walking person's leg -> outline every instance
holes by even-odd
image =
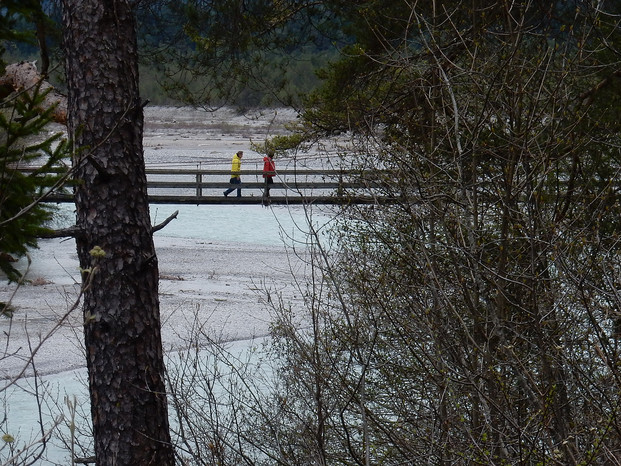
[[[236,189],[235,187],[231,187],[229,188],[223,192],[224,196],[226,197],[232,192]],[[231,178],[230,180],[230,184],[234,185],[235,184],[240,184],[241,182],[240,178]],[[241,195],[241,188],[237,188],[238,189],[238,197],[242,196]]]
[[[269,197],[270,193],[270,183],[272,182],[271,178],[267,177],[265,178],[264,191],[264,197]]]
[[[264,180],[264,187],[262,199],[262,205],[264,205],[264,206],[268,204],[269,192],[269,177],[265,177]]]
[[[263,201],[263,205],[268,205],[271,203],[269,197],[270,199],[270,185],[273,184],[273,178],[271,177],[266,177],[265,182],[264,192]]]

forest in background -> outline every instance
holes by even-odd
[[[138,9],[140,49],[140,90],[142,97],[154,105],[183,105],[189,103],[200,107],[205,104],[194,96],[209,84],[209,78],[197,76],[170,60],[171,47],[186,50],[195,49],[196,45],[187,37],[178,33],[184,29],[185,18],[182,13],[170,11],[167,5],[154,2],[153,7]],[[257,84],[250,82],[232,99],[221,98],[207,104],[211,108],[218,105],[230,104],[242,109],[290,105],[300,108],[302,96],[314,90],[320,82],[316,72],[338,57],[338,43],[324,39],[314,42],[306,42],[302,36],[305,32],[295,24],[287,28],[297,44],[284,50],[273,50],[268,58],[268,66],[263,66]],[[52,0],[42,2],[43,10],[48,12],[53,22],[47,30],[47,40],[51,57],[50,80],[60,89],[64,88],[64,78],[59,64],[61,59],[59,30],[60,14],[57,3]],[[36,61],[41,64],[40,48],[36,43],[24,41],[6,41],[5,62]],[[33,34],[33,24],[21,18],[16,18],[15,29]]]

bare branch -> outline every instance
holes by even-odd
[[[177,209],[173,214],[172,214],[165,220],[159,224],[152,227],[152,233],[154,233],[162,229],[166,226],[174,219],[176,219],[179,212]]]
[[[44,238],[48,239],[53,238],[63,238],[70,237],[75,238],[83,234],[83,230],[76,226],[72,226],[72,227],[55,230],[49,230],[38,235],[39,238]]]

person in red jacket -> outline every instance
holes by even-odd
[[[265,204],[269,197],[270,185],[273,184],[273,178],[275,175],[275,164],[273,160],[274,154],[270,151],[263,159],[264,163],[263,172],[263,177],[265,181],[265,186],[263,198]]]

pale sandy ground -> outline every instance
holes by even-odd
[[[272,246],[240,245],[166,237],[164,232],[154,236],[160,267],[160,292],[163,346],[167,350],[183,347],[197,323],[208,333],[228,340],[245,339],[268,334],[270,317],[262,290],[266,288],[283,293],[287,301],[300,304],[301,294],[292,286],[291,267],[299,275],[303,268],[299,260],[277,242]],[[78,261],[73,240],[43,240],[39,249],[32,252],[33,263],[28,274],[30,282],[15,291],[15,285],[7,285],[5,280],[0,281],[0,301],[11,300],[17,311],[12,319],[0,319],[1,337],[0,378],[12,378],[21,371],[33,347],[40,345],[35,360],[37,370],[43,374],[55,373],[83,366],[81,312],[79,307],[68,314],[58,328],[54,329],[76,301],[79,290]],[[177,109],[148,109],[144,144],[147,163],[163,163],[167,155],[185,147],[182,155],[190,159],[207,155],[212,159],[222,159],[226,164],[235,150],[247,151],[248,159],[259,158],[249,148],[249,141],[283,131],[281,117],[289,121],[293,115],[263,115],[255,119],[240,116],[230,111],[222,111],[220,116]]]
[[[288,302],[300,303],[300,294],[291,283],[291,265],[299,275],[301,270],[298,258],[278,246],[261,246],[209,243],[204,241],[179,238],[155,237],[160,270],[160,300],[163,347],[168,350],[185,347],[197,325],[202,327],[206,335],[226,341],[253,338],[266,335],[269,330],[270,312],[266,302],[265,290],[270,290],[272,295],[283,293]],[[77,256],[74,241],[45,240],[33,254],[33,263],[28,274],[32,281],[18,289],[12,299],[16,312],[13,319],[1,319],[3,352],[7,356],[0,362],[0,378],[11,377],[19,373],[31,352],[43,339],[50,335],[37,351],[35,362],[40,375],[83,367],[81,312],[79,307],[69,313],[78,298],[80,288]],[[0,300],[8,301],[16,286],[3,283],[0,287]]]

